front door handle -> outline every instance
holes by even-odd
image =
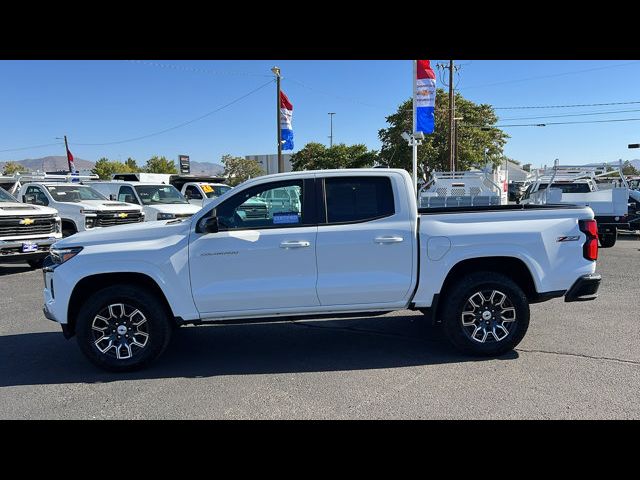
[[[280,243],[280,248],[286,248],[284,249],[295,248],[303,248],[311,246],[309,241],[284,241]]]
[[[377,243],[382,244],[399,243],[403,241],[403,237],[397,236],[382,236],[374,238],[374,242]]]

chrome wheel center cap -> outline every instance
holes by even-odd
[[[118,335],[125,335],[127,332],[127,327],[124,325],[120,325],[117,327],[117,331]]]
[[[492,318],[492,313],[489,311],[484,311],[482,314],[483,321],[484,320],[488,320]]]

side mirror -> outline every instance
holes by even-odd
[[[116,196],[115,194],[111,194],[110,193],[109,198],[111,201],[115,201],[116,200]]]
[[[219,233],[219,226],[218,219],[215,215],[215,209],[212,213],[212,216],[206,217],[200,220],[197,227],[196,232],[199,233]]]
[[[26,203],[35,204],[36,202],[36,197],[34,194],[31,194],[27,195],[23,195],[23,202]]]
[[[185,198],[188,202],[191,198],[191,197],[189,193],[187,192],[185,192],[184,195]]]

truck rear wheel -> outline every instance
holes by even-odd
[[[446,336],[456,348],[466,354],[482,356],[497,356],[511,350],[518,345],[526,333],[529,323],[529,306],[527,298],[522,290],[515,282],[505,275],[493,272],[477,272],[466,276],[450,289],[443,300],[442,319]]]
[[[146,366],[163,353],[169,343],[172,329],[168,313],[162,304],[147,290],[131,285],[118,285],[105,288],[92,295],[81,307],[76,320],[76,332],[78,344],[82,352],[96,365],[104,369],[117,372],[137,370]]]

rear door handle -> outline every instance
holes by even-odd
[[[395,243],[399,243],[403,241],[403,237],[397,236],[379,236],[381,237],[376,237],[374,240],[375,243],[384,244]]]
[[[295,248],[302,248],[311,246],[309,241],[284,241],[280,243],[280,248],[286,248],[284,249]]]

